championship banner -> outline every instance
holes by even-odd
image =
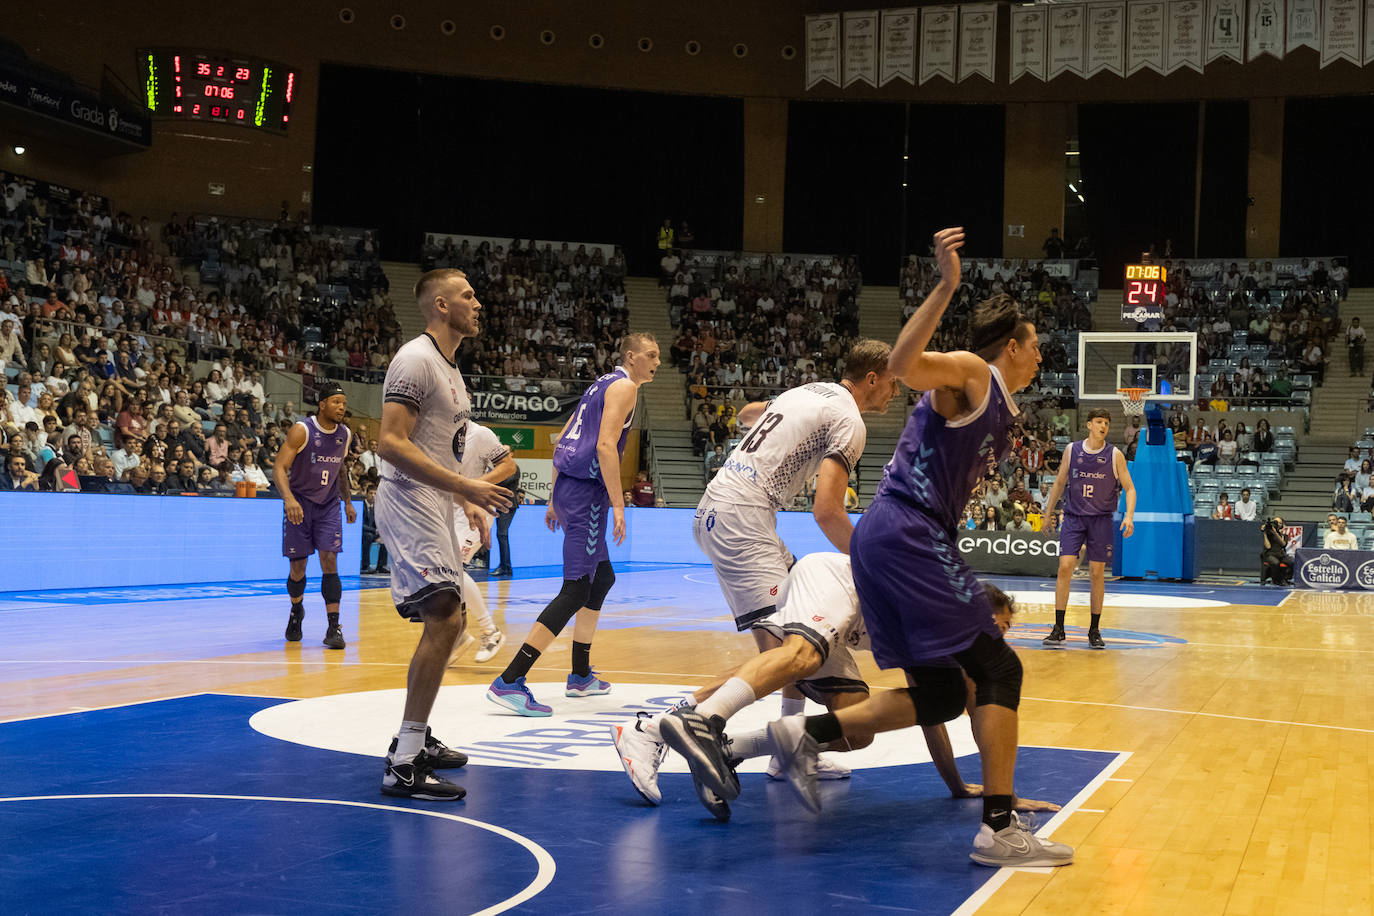
[[[1297,48],[1305,46],[1319,51],[1319,28],[1320,24],[1319,9],[1320,0],[1288,0],[1286,50],[1290,54]]]
[[[1203,72],[1203,6],[1201,0],[1171,0],[1167,22],[1165,75],[1171,74],[1183,66],[1199,73]]]
[[[1363,63],[1366,67],[1374,63],[1374,0],[1366,0],[1365,7],[1365,19],[1366,29],[1364,45]]]
[[[1044,6],[1013,6],[1011,11],[1010,64],[1010,82],[1014,83],[1023,76],[1033,77],[1043,82],[1046,76],[1046,42],[1047,20]]]
[[[840,83],[840,16],[836,14],[806,16],[806,89],[810,90],[822,82],[828,82],[838,87]]]
[[[1127,55],[1126,75],[1130,76],[1144,68],[1160,74],[1165,73],[1165,29],[1166,7],[1163,0],[1141,0],[1128,4]]]
[[[1248,11],[1247,44],[1247,63],[1264,54],[1280,59],[1284,57],[1284,0],[1250,0]]]
[[[881,11],[882,39],[879,87],[896,79],[902,80],[911,85],[915,84],[917,10],[912,8]]]
[[[1083,73],[1084,45],[1084,8],[1078,5],[1052,5],[1050,8],[1048,66],[1047,78],[1051,80],[1066,72],[1081,77]]]
[[[921,9],[920,27],[921,31],[921,51],[919,64],[920,72],[919,83],[923,84],[938,75],[953,84],[956,75],[955,60],[956,49],[955,30],[957,6],[929,6]]]
[[[1087,60],[1085,74],[1088,79],[1100,72],[1107,72],[1119,77],[1124,75],[1125,4],[1121,2],[1088,5],[1087,14]]]
[[[960,41],[958,65],[958,79],[961,83],[971,75],[981,75],[990,82],[995,81],[995,57],[998,15],[998,4],[994,3],[963,4],[959,8]]]
[[[1243,63],[1244,19],[1244,0],[1208,0],[1206,63],[1211,63],[1219,59],[1228,59],[1239,63]]]
[[[1324,68],[1339,60],[1345,60],[1359,67],[1361,58],[1361,0],[1325,0],[1321,21],[1321,32],[1320,67]]]
[[[876,45],[878,18],[878,11],[860,11],[843,13],[843,88],[861,81],[871,86],[877,86],[877,50]]]
[[[486,425],[494,422],[509,423],[556,425],[562,423],[570,415],[579,402],[582,392],[566,394],[547,394],[481,391],[470,391],[473,420]]]

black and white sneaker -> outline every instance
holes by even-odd
[[[285,630],[285,640],[289,642],[298,642],[302,640],[302,625],[304,617],[304,613],[302,610],[299,614],[293,609],[289,617],[288,623]]]
[[[1097,649],[1105,649],[1105,642],[1098,630],[1090,630],[1087,638],[1090,648]]]
[[[730,821],[731,811],[729,803],[720,797],[693,776],[694,787],[698,798],[702,805],[719,821]]]
[[[388,756],[381,790],[384,795],[432,801],[455,801],[463,799],[467,792],[463,787],[435,774],[433,761],[423,749],[413,760],[406,762],[395,762]]]
[[[682,708],[670,712],[659,719],[659,732],[664,742],[686,759],[694,777],[721,798],[727,801],[738,797],[740,789],[738,777],[730,764],[730,757],[724,736],[724,720],[718,716],[707,718],[693,709]]]
[[[447,746],[432,736],[431,729],[427,726],[424,751],[433,769],[459,768],[465,766],[468,761],[468,756]],[[388,750],[388,760],[394,755],[398,744],[398,739],[394,735]]]
[[[332,649],[342,649],[346,647],[346,643],[342,635],[341,628],[337,623],[328,627],[322,642],[325,647]]]
[[[1066,642],[1066,636],[1064,628],[1057,624],[1053,626],[1049,635],[1042,640],[1042,645],[1049,648],[1063,648]]]

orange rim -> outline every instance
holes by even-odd
[[[1124,398],[1133,401],[1138,401],[1142,400],[1144,394],[1151,390],[1147,388],[1128,387],[1118,389],[1118,393]]]

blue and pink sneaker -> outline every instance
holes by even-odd
[[[566,684],[565,695],[569,697],[583,697],[608,694],[611,690],[611,683],[599,678],[594,670],[590,670],[586,678],[570,673]]]
[[[492,683],[486,695],[489,700],[514,711],[523,716],[536,717],[546,717],[551,715],[552,708],[537,702],[525,682],[525,678],[521,677],[509,683],[498,676]]]

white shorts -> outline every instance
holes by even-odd
[[[463,572],[460,548],[455,533],[454,515],[458,514],[452,496],[427,486],[402,485],[383,478],[378,488],[375,505],[377,529],[388,550],[391,572],[391,596],[400,615],[414,621],[422,620],[420,609],[422,603],[436,592],[450,591],[461,599]]]
[[[797,684],[804,694],[824,705],[826,695],[841,692],[868,692],[860,673],[854,652],[869,649],[869,642],[852,576],[849,559],[845,554],[825,552],[806,555],[794,565],[778,597],[779,607],[776,613],[756,625],[781,639],[794,634],[805,639],[821,654],[821,668]]]
[[[779,603],[779,592],[794,561],[793,555],[776,534],[776,512],[770,508],[719,504],[703,499],[697,510],[694,522],[694,537],[698,546],[710,560],[739,631],[747,630],[774,612]]]

